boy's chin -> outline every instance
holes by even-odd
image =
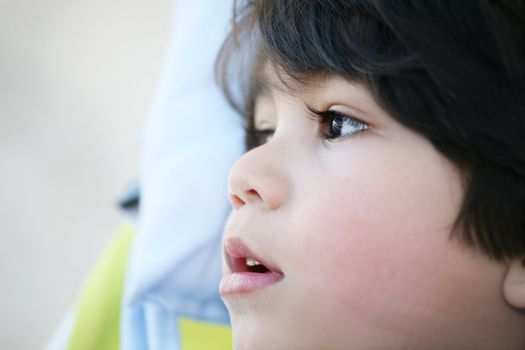
[[[231,320],[232,324],[233,350],[265,350],[270,349],[281,350],[297,349],[295,348],[307,349],[294,342],[293,338],[287,337],[282,333],[285,327],[279,327],[276,321],[264,321],[250,315],[245,314],[237,316],[232,315]]]
[[[281,315],[275,315],[271,317],[257,315],[243,314],[241,315],[231,315],[233,346],[233,350],[288,350],[292,349],[313,350],[326,349],[327,340],[323,335],[322,330],[317,336],[313,330],[310,334],[305,333],[302,327],[296,327],[292,324],[286,324],[290,320],[286,317],[278,317]],[[295,321],[301,322],[300,318]]]
[[[241,317],[240,319],[236,320],[232,317],[232,325],[233,347],[234,350],[238,350],[251,349],[256,350],[269,349],[268,345],[272,343],[272,348],[275,348],[275,338],[269,334],[267,330],[262,326],[258,326],[252,322],[246,321]]]

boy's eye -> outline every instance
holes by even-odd
[[[318,125],[317,136],[324,141],[338,141],[357,133],[368,129],[369,125],[352,117],[333,110],[322,111],[318,111],[308,107],[308,109],[314,114],[310,116],[315,120]],[[275,131],[274,129],[255,129],[248,132],[249,140],[248,145],[248,149],[260,146],[270,141]]]
[[[313,114],[313,118],[318,122],[318,136],[324,141],[338,141],[357,133],[368,129],[369,125],[352,117],[333,110],[322,111],[318,111],[308,107],[308,108]]]
[[[256,129],[255,134],[257,138],[257,143],[260,144],[264,144],[270,141],[272,138],[275,131],[274,129],[265,129],[261,130],[257,130]]]
[[[257,147],[266,143],[270,141],[275,131],[274,129],[253,129],[255,130],[248,131],[248,150]]]

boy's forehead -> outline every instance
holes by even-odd
[[[293,76],[287,72],[281,67],[267,62],[259,74],[258,81],[258,87],[256,91],[256,98],[261,97],[272,97],[274,93],[279,93],[294,96],[298,96],[305,93],[313,88],[320,87],[325,83],[329,75],[320,73],[307,75],[307,74],[297,77]]]
[[[275,92],[288,93],[289,89],[283,80],[282,74],[279,74],[276,67],[270,63],[266,63],[263,68],[259,73],[258,82],[257,97],[272,97]]]
[[[274,100],[277,95],[281,96],[289,96],[295,98],[307,99],[309,105],[329,101],[345,102],[357,109],[368,110],[373,106],[377,105],[373,97],[368,88],[358,81],[349,80],[339,75],[324,72],[296,77],[292,76],[281,68],[270,64],[266,64],[259,74],[255,96],[255,101],[268,100]]]

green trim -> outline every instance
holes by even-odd
[[[124,224],[103,255],[98,261],[85,284],[76,307],[75,323],[70,338],[69,350],[118,350],[120,346],[120,314],[125,275],[128,257],[134,232],[132,224]]]
[[[231,328],[228,326],[197,321],[189,319],[180,319],[179,322],[180,332],[182,343],[182,350],[228,350],[232,349],[232,345]]]

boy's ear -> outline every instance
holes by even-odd
[[[525,309],[525,261],[522,257],[521,259],[515,259],[510,262],[508,266],[508,270],[504,279],[503,288],[503,294],[506,301],[512,306],[518,308]]]

